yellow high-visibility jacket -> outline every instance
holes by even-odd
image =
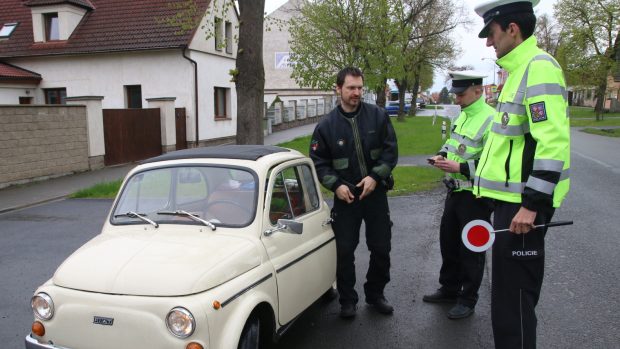
[[[461,164],[461,169],[460,173],[450,173],[450,176],[457,180],[464,182],[468,182],[473,180],[476,169],[476,164],[478,161],[489,132],[491,122],[495,112],[493,108],[486,103],[483,97],[482,97],[463,109],[458,117],[453,123],[450,137],[443,146],[439,152],[450,160],[456,161]],[[472,191],[471,183],[470,186],[461,186],[455,191],[466,190]]]
[[[544,207],[559,207],[569,190],[570,154],[570,129],[566,85],[561,67],[553,57],[537,47],[535,36],[531,36],[503,57],[497,60],[497,64],[506,70],[509,76],[500,94],[490,134],[483,150],[474,181],[474,194],[507,202],[520,203],[524,207],[537,212]]]

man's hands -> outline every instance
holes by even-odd
[[[362,192],[359,197],[360,201],[361,200],[372,193],[375,190],[377,183],[371,176],[366,176],[355,186],[358,188],[362,188]],[[338,199],[342,200],[349,204],[353,202],[355,198],[354,194],[351,192],[350,188],[346,185],[342,184],[336,189],[335,193]]]
[[[444,172],[453,173],[459,173],[460,171],[460,164],[455,161],[446,159],[442,156],[441,155],[437,155],[431,158],[435,161],[432,165],[444,171]]]
[[[362,188],[362,192],[360,195],[360,200],[367,196],[375,190],[377,183],[372,177],[368,176],[365,176],[356,186],[357,188],[361,187]]]
[[[528,209],[522,206],[517,213],[513,218],[509,228],[510,232],[518,234],[527,233],[534,228],[534,221],[536,217],[537,213]]]
[[[336,189],[335,193],[338,198],[339,199],[349,204],[353,202],[354,200],[354,196],[347,185],[342,184]]]

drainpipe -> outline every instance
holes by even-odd
[[[195,133],[196,147],[200,146],[199,145],[199,123],[198,100],[198,69],[197,62],[186,56],[186,52],[187,46],[182,48],[182,54],[184,58],[191,62],[194,67],[194,92],[195,96],[194,100],[195,116]]]

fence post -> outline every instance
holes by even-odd
[[[162,152],[165,153],[176,150],[176,135],[175,112],[175,103],[176,97],[161,97],[157,98],[150,98],[146,99],[150,108],[156,108],[160,109],[161,135]]]
[[[73,96],[65,98],[67,105],[85,105],[87,114],[88,144],[88,157],[89,167],[91,170],[103,168],[104,167],[105,145],[103,119],[102,102],[104,98],[103,96]]]

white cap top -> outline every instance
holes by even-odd
[[[469,70],[464,71],[449,71],[448,73],[452,80],[452,87],[449,92],[456,93],[461,93],[471,86],[482,85],[483,80],[487,75],[475,71]]]
[[[541,0],[486,0],[478,4],[473,10],[480,16],[483,17],[484,22],[484,26],[479,35],[480,38],[486,38],[489,30],[489,26],[495,17],[498,17],[518,13],[533,13],[533,9]]]

